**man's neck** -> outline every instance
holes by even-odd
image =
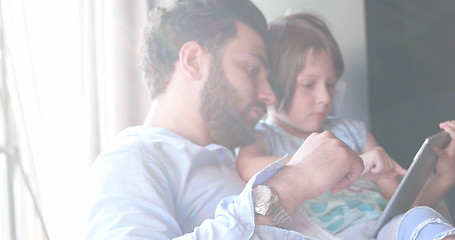
[[[200,110],[196,109],[190,109],[192,106],[186,102],[186,104],[181,101],[171,101],[168,99],[157,99],[152,101],[151,106],[144,124],[145,127],[165,128],[178,134],[181,136],[186,138],[192,142],[201,146],[205,146],[213,142],[209,135],[207,130],[199,114],[195,114]]]

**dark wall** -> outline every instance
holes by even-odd
[[[424,1],[366,0],[366,6],[369,84],[371,131],[378,141],[394,159],[404,167],[408,168],[420,145],[426,137],[439,131],[438,123],[447,120],[455,120],[455,1],[450,0],[438,1]],[[452,214],[455,219],[455,187],[446,195],[446,201]]]
[[[424,1],[366,0],[367,38],[368,43],[369,85],[371,127],[372,133],[391,156],[404,167],[408,167],[420,145],[426,137],[439,131],[438,122],[455,119],[455,1],[450,0],[440,1]]]

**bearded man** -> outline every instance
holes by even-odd
[[[299,204],[330,189],[337,191],[351,184],[363,171],[362,161],[351,149],[328,132],[312,135],[287,164],[287,156],[271,165],[246,183],[236,173],[234,149],[254,140],[253,127],[265,113],[267,104],[274,104],[275,96],[267,80],[268,72],[268,60],[266,52],[267,26],[265,18],[255,5],[248,0],[179,0],[167,8],[157,8],[152,15],[145,33],[144,46],[144,72],[152,100],[151,108],[144,125],[126,129],[119,134],[114,145],[95,160],[89,176],[87,239],[168,239],[181,237],[185,239],[276,239],[287,238],[306,239],[305,227],[292,219]]]

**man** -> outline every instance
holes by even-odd
[[[155,11],[146,32],[144,50],[144,71],[152,98],[151,109],[143,126],[129,128],[120,133],[111,149],[99,156],[92,166],[89,181],[89,210],[87,239],[166,239],[179,237],[205,239],[248,239],[255,238],[268,239],[287,238],[306,239],[305,234],[320,238],[326,237],[307,229],[298,219],[291,219],[300,203],[329,189],[337,191],[347,186],[361,174],[363,167],[361,159],[348,147],[328,132],[312,135],[285,166],[286,157],[271,165],[255,176],[245,185],[236,172],[232,150],[253,140],[253,126],[265,114],[265,105],[274,103],[275,97],[267,81],[268,63],[266,52],[267,25],[264,16],[249,0],[194,0],[177,2],[167,9],[162,8]]]

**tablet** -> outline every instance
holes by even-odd
[[[446,131],[442,131],[425,139],[425,140],[415,156],[406,174],[403,178],[394,194],[390,200],[382,214],[378,220],[370,235],[372,238],[376,238],[377,234],[382,227],[395,216],[406,212],[411,208],[414,201],[417,198],[418,194],[426,182],[433,173],[436,164],[437,156],[432,149],[437,146],[442,148],[446,146],[450,139],[449,135]]]

